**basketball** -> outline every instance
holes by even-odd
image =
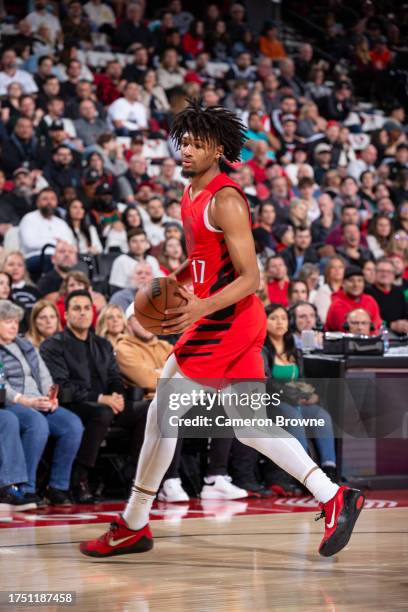
[[[156,334],[164,334],[160,323],[166,318],[165,310],[169,308],[175,308],[183,305],[187,302],[181,295],[178,290],[179,286],[177,282],[171,278],[165,277],[163,278],[154,278],[149,285],[139,289],[136,293],[134,304],[135,315],[139,322],[146,330]]]

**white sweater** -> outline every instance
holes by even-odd
[[[21,248],[26,258],[40,255],[43,247],[47,244],[56,244],[57,240],[63,240],[75,246],[76,242],[72,231],[65,221],[54,215],[50,218],[45,218],[38,210],[25,214],[19,225],[19,235]]]

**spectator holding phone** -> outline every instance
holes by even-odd
[[[36,431],[36,436],[31,436],[31,443],[23,444],[29,481],[21,488],[27,499],[39,504],[39,499],[36,493],[36,471],[49,435],[55,439],[50,478],[45,496],[52,505],[66,505],[71,503],[69,492],[72,465],[81,442],[83,429],[80,419],[74,414],[58,405],[56,394],[58,390],[54,387],[50,372],[32,344],[27,340],[17,336],[19,323],[24,314],[23,309],[7,300],[0,300],[0,359],[4,367],[6,382],[6,409],[14,413],[18,418],[22,431]]]

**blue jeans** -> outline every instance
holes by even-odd
[[[26,462],[28,477],[28,484],[22,488],[27,492],[36,492],[36,474],[38,465],[49,435],[56,439],[52,459],[49,486],[58,489],[65,491],[69,490],[72,465],[80,445],[84,428],[80,419],[70,411],[60,406],[54,413],[43,413],[18,404],[6,405],[6,409],[14,413],[20,422],[21,436]]]
[[[0,409],[0,488],[13,484],[26,483],[28,479],[26,467],[26,463],[20,435],[20,426],[18,418],[10,412]]]
[[[309,405],[295,406],[285,403],[281,403],[276,412],[287,418],[303,418],[324,419],[324,426],[311,426],[307,427],[307,437],[305,427],[301,425],[295,426],[290,425],[283,428],[297,438],[307,452],[308,448],[307,438],[313,438],[318,452],[321,465],[330,464],[336,465],[336,459],[333,429],[331,416],[321,405]]]

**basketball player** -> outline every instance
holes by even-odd
[[[266,318],[262,304],[255,294],[259,284],[259,272],[252,235],[249,206],[241,188],[220,171],[220,162],[223,157],[230,162],[238,161],[245,138],[243,126],[234,114],[221,107],[202,108],[195,102],[190,102],[188,107],[175,118],[170,134],[181,150],[183,174],[191,180],[182,197],[182,214],[188,254],[188,268],[194,288],[194,294],[180,289],[188,304],[166,312],[172,319],[162,322],[166,333],[183,333],[163,369],[162,378],[199,380],[212,378],[237,379],[242,378],[265,379],[261,351],[266,334]],[[157,424],[158,400],[157,393],[150,405],[143,445],[132,492],[125,510],[100,538],[80,543],[80,549],[83,554],[96,557],[142,552],[152,549],[153,541],[148,522],[150,509],[164,475],[172,459],[177,439],[163,437]],[[325,533],[319,548],[320,555],[328,556],[335,554],[347,544],[358,516],[364,504],[364,497],[360,491],[334,484],[308,455],[297,440],[282,431],[282,437],[239,437],[241,442],[255,448],[303,483],[320,503],[325,522]],[[188,280],[185,266],[180,269],[178,280]]]

